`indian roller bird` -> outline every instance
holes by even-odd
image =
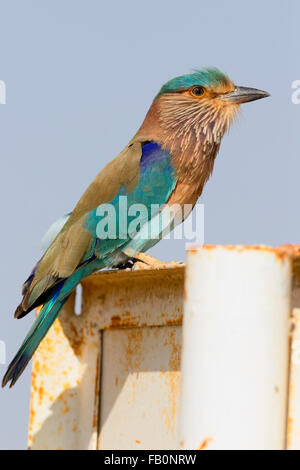
[[[21,318],[37,307],[42,306],[29,332],[3,378],[2,387],[9,383],[13,386],[30,360],[41,341],[45,336],[72,292],[80,281],[94,272],[106,267],[115,267],[126,264],[127,260],[139,261],[139,255],[157,243],[163,236],[161,224],[157,224],[157,236],[150,238],[141,236],[141,232],[148,226],[164,207],[194,206],[213,170],[215,160],[224,134],[229,128],[241,104],[270,96],[266,91],[237,86],[224,74],[216,68],[206,68],[169,80],[161,89],[153,101],[139,130],[118,156],[104,167],[87,189],[71,213],[52,227],[52,232],[49,236],[50,244],[24,284],[22,291],[23,298],[15,313],[15,318]],[[121,208],[121,197],[126,197],[128,211],[133,204],[142,204],[147,208],[154,206],[158,209],[145,217],[139,230],[108,238],[99,236],[97,225],[100,219],[99,212],[103,206],[109,204],[116,209]],[[174,209],[168,223],[168,229],[172,230],[180,221]],[[119,218],[126,214],[117,212]]]

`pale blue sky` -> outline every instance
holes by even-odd
[[[18,322],[11,317],[20,298],[20,287],[40,254],[38,247],[40,239],[50,223],[62,214],[70,211],[88,184],[103,166],[121,150],[136,131],[160,86],[172,77],[202,66],[216,66],[228,74],[236,84],[264,89],[273,94],[271,98],[243,106],[241,117],[223,141],[212,178],[207,185],[201,200],[205,205],[205,242],[210,243],[268,244],[299,243],[300,225],[298,213],[299,198],[300,148],[298,135],[300,107],[291,103],[291,82],[300,79],[298,18],[300,14],[300,4],[295,0],[283,0],[242,2],[237,0],[206,2],[199,0],[104,1],[98,0],[0,0],[0,79],[5,81],[7,88],[7,105],[0,105],[0,162],[2,214],[1,255],[1,318],[0,339],[7,342],[7,360],[11,359],[29,327],[33,317]],[[30,379],[29,368],[13,390],[0,390],[0,448],[26,448]],[[164,241],[153,252],[163,259],[184,259],[184,242]],[[0,374],[4,373],[6,367],[0,364]]]

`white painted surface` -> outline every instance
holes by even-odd
[[[163,327],[152,327],[109,330],[103,332],[102,378],[100,420],[99,449],[111,450],[116,449],[177,449],[177,425],[180,377],[181,326],[165,326]]]
[[[283,449],[285,445],[286,428],[288,362],[288,343],[291,288],[291,260],[288,254],[280,254],[275,250],[264,248],[220,247],[191,248],[188,253],[185,286],[185,303],[183,337],[182,378],[182,389],[180,405],[179,445],[183,449]]]

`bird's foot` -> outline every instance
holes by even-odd
[[[122,270],[129,269],[133,270],[135,263],[139,262],[139,260],[135,258],[131,257],[128,257],[127,260],[122,263],[119,264],[113,267],[117,268],[115,269]]]
[[[143,253],[137,253],[135,257],[136,261],[133,266],[132,270],[134,271],[138,270],[142,270],[157,269],[162,268],[167,264],[147,254]]]

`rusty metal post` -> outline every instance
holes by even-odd
[[[290,359],[290,369],[289,392],[288,415],[287,438],[287,450],[300,450],[300,367],[300,246],[288,247],[293,250],[294,257],[293,270],[293,281],[292,304],[291,336]]]
[[[300,394],[300,324],[300,308],[293,308],[292,325],[291,346],[290,367],[289,396],[288,412],[287,443],[287,450],[299,450],[300,446],[300,402],[299,398]]]
[[[187,259],[183,336],[182,385],[180,405],[179,438],[180,447],[187,449],[281,449],[285,447],[286,433],[289,350],[289,324],[292,270],[292,258],[287,250],[262,247],[209,247],[189,248]]]
[[[30,449],[35,450],[61,449],[65,450],[164,449],[177,449],[177,423],[180,382],[180,365],[184,272],[184,266],[179,263],[158,263],[157,268],[128,270],[102,272],[92,275],[82,283],[82,310],[79,316],[74,314],[74,296],[67,302],[60,315],[36,352],[33,367],[29,431],[28,440]]]

